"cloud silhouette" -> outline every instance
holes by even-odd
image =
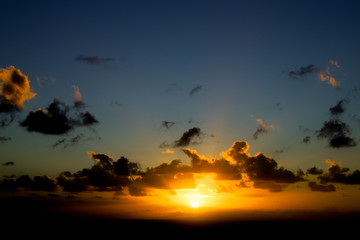
[[[13,166],[15,163],[12,161],[8,161],[10,162],[6,162],[1,165],[3,166]]]
[[[329,142],[329,146],[333,148],[355,147],[357,145],[356,144],[355,140],[348,136],[346,135],[350,133],[349,126],[345,123],[338,119],[329,119],[331,120],[323,122],[323,127],[319,130],[317,132],[317,137],[320,139],[324,138],[328,140]]]
[[[319,176],[318,177],[321,183],[327,183],[331,182],[332,183],[353,184],[360,184],[360,171],[356,170],[351,173],[346,173],[349,172],[349,168],[345,168],[343,167],[339,164],[330,160],[326,160],[326,162],[331,165],[330,166],[327,171],[327,172]]]
[[[259,125],[259,126],[253,135],[253,137],[256,141],[258,139],[259,135],[261,135],[265,133],[268,133],[269,131],[269,129],[274,129],[274,126],[269,124],[270,123],[265,122],[265,124],[262,119],[256,119],[256,121]]]
[[[0,143],[4,143],[11,140],[13,138],[9,137],[6,137],[0,136]]]
[[[116,61],[115,60],[114,58],[101,58],[98,56],[87,56],[82,54],[75,57],[75,60],[91,64],[99,64],[112,61]]]
[[[192,89],[191,90],[189,93],[190,96],[192,96],[200,90],[202,89],[202,85],[197,85]]]
[[[337,104],[333,107],[332,106],[329,110],[332,116],[336,116],[336,117],[340,115],[345,112],[345,108],[344,104],[348,103],[349,102],[345,99],[341,99],[343,100],[339,100]]]
[[[183,134],[180,139],[176,140],[173,145],[173,147],[185,147],[191,144],[197,144],[200,143],[193,140],[196,138],[200,139],[203,133],[201,132],[200,128],[196,127],[194,127],[183,133]]]
[[[161,127],[165,128],[167,130],[176,124],[175,122],[169,121],[162,121]]]
[[[29,132],[37,132],[45,134],[55,135],[59,135],[67,133],[76,127],[81,126],[89,126],[98,123],[94,116],[88,112],[84,112],[76,113],[73,117],[70,112],[73,109],[58,99],[56,97],[51,104],[44,110],[40,109],[35,112],[31,111],[26,118],[26,119],[19,123],[21,126],[26,128]]]
[[[312,64],[306,66],[302,66],[297,70],[293,70],[287,73],[288,76],[294,79],[304,78],[305,77],[309,74],[314,72],[316,70],[314,65]]]
[[[330,147],[335,148],[354,147],[357,145],[354,139],[348,136],[351,132],[350,131],[350,127],[345,123],[339,119],[339,116],[345,112],[344,104],[349,101],[342,99],[333,107],[332,106],[329,110],[332,117],[329,121],[325,121],[322,128],[316,132],[319,139],[327,139]]]
[[[332,192],[336,191],[336,189],[334,185],[332,184],[319,184],[315,182],[311,181],[313,182],[309,182],[308,185],[311,190],[311,191],[324,192]]]
[[[316,167],[309,168],[305,175],[303,171],[293,172],[281,166],[272,158],[260,152],[253,156],[248,153],[249,145],[246,141],[236,141],[228,150],[222,153],[220,158],[208,158],[199,154],[196,150],[187,148],[181,150],[191,159],[190,164],[183,164],[181,160],[176,159],[142,171],[139,164],[130,161],[124,156],[115,161],[113,157],[103,153],[88,152],[90,158],[94,160],[94,165],[89,168],[85,168],[74,173],[66,171],[55,178],[44,176],[36,176],[32,178],[27,175],[0,179],[0,191],[44,191],[51,192],[61,190],[65,192],[100,191],[112,191],[126,195],[141,196],[149,195],[152,189],[165,189],[169,190],[184,189],[194,189],[198,186],[196,180],[203,174],[214,174],[214,179],[225,192],[226,188],[222,183],[229,181],[237,181],[237,188],[254,188],[264,189],[270,192],[281,192],[290,184],[308,180],[304,177],[316,174],[318,182],[312,180],[307,184],[311,191],[331,192],[337,190],[333,183],[348,184],[360,184],[360,170],[351,171],[347,168],[343,168],[340,164],[327,160],[330,166],[326,172]]]

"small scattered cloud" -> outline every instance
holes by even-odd
[[[74,96],[75,98],[74,103],[75,107],[78,107],[79,108],[84,106],[85,105],[82,100],[82,95],[78,86],[74,85],[72,85],[72,87],[74,90]]]
[[[197,85],[192,89],[191,90],[189,93],[190,96],[192,96],[196,93],[202,89],[202,85]]]
[[[16,116],[15,113],[21,111],[24,107],[24,102],[28,101],[35,97],[36,93],[31,90],[30,83],[27,76],[23,74],[20,70],[15,68],[13,65],[9,67],[4,69],[0,67],[0,127],[5,127],[11,124],[14,120]]]
[[[35,76],[35,77],[38,87],[42,88],[44,87],[43,84],[47,82],[55,83],[56,82],[56,78],[52,77],[44,76]]]
[[[337,104],[333,107],[332,106],[329,110],[332,116],[338,116],[342,114],[345,110],[345,106],[344,105],[349,102],[345,99],[341,99],[343,100],[339,100]]]
[[[8,161],[10,162],[6,162],[1,165],[3,166],[12,166],[16,163],[12,161]]]
[[[338,68],[341,68],[337,60],[329,60],[329,62],[332,66],[333,65]]]
[[[259,126],[253,135],[253,137],[256,141],[258,139],[259,135],[261,135],[265,133],[268,133],[270,129],[274,130],[275,129],[274,125],[270,124],[266,122],[264,123],[262,119],[257,119],[255,120],[259,125]]]
[[[344,104],[349,102],[343,98],[333,107],[329,108],[330,114],[332,118],[328,121],[324,121],[323,126],[320,130],[316,131],[318,139],[327,139],[330,147],[335,148],[354,147],[357,145],[355,140],[349,136],[351,134],[349,125],[338,118],[345,112],[345,108]]]
[[[302,143],[306,144],[310,143],[311,139],[311,136],[306,136],[302,139]]]
[[[83,112],[76,112],[72,114],[71,113],[72,108],[66,105],[66,104],[55,98],[51,104],[44,110],[43,109],[39,109],[35,111],[31,111],[28,115],[24,120],[20,122],[20,125],[30,132],[37,132],[45,134],[55,135],[59,135],[67,133],[76,127],[86,126],[90,126],[99,122],[92,114],[87,111]]]
[[[68,138],[64,138],[59,140],[51,146],[54,148],[61,146],[62,146],[62,149],[65,149],[69,147],[74,146],[81,140],[84,138],[84,134],[80,133],[76,135],[76,136],[69,139]]]
[[[0,143],[4,143],[9,141],[13,138],[9,137],[6,137],[0,136]]]
[[[294,70],[287,72],[287,74],[290,78],[297,79],[302,78],[302,79],[308,75],[309,74],[315,72],[316,69],[315,68],[314,64],[312,64],[305,66],[301,66],[298,70]]]
[[[198,140],[201,140],[201,137],[203,134],[199,127],[194,127],[183,133],[183,134],[180,139],[176,140],[173,145],[173,147],[185,147],[191,144],[199,144]]]
[[[171,128],[171,127],[175,125],[175,122],[169,121],[162,121],[161,127],[165,128],[167,130]]]
[[[0,95],[2,98],[1,105],[5,99],[6,100],[6,104],[10,104],[16,108],[20,109],[24,108],[24,102],[30,100],[36,96],[36,93],[32,92],[30,86],[30,82],[27,76],[23,74],[20,70],[15,68],[13,65],[5,69],[0,69]]]
[[[329,84],[334,88],[336,89],[340,89],[341,85],[330,73],[330,67],[326,67],[326,69],[324,71],[320,70],[318,71],[317,75],[319,79],[323,82],[327,82]]]
[[[323,122],[323,127],[319,130],[317,132],[317,137],[320,139],[327,139],[330,147],[334,148],[355,147],[356,143],[354,139],[348,136],[348,134],[350,134],[349,126],[345,123],[338,119],[329,119],[331,120]]]
[[[324,192],[335,192],[336,190],[335,186],[332,184],[319,184],[315,182],[312,181],[308,183],[308,185],[311,190],[311,191]]]
[[[75,57],[75,60],[78,61],[84,62],[90,64],[94,64],[94,65],[103,63],[115,61],[115,59],[113,58],[108,58],[110,57],[104,58],[99,58],[101,57],[94,55],[96,56],[91,56],[83,55],[83,54]]]
[[[308,171],[305,173],[312,175],[318,175],[323,174],[323,170],[318,168],[315,166],[306,170]]]
[[[110,105],[116,107],[121,107],[125,105],[117,101],[112,101],[111,100]]]
[[[174,154],[174,151],[169,149],[164,150],[166,151],[162,151],[162,154]]]

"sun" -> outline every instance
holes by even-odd
[[[200,207],[200,205],[198,201],[192,201],[190,204],[190,205],[192,208],[196,208]]]

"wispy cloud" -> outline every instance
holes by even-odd
[[[189,93],[190,96],[192,96],[196,93],[202,89],[202,85],[197,85],[192,89],[191,90]]]
[[[312,64],[305,66],[301,66],[298,70],[294,70],[287,72],[287,75],[292,78],[295,79],[303,78],[307,76],[308,74],[312,73],[316,70],[314,65]]]
[[[259,125],[259,126],[253,135],[253,137],[256,141],[258,139],[259,135],[261,135],[265,133],[268,133],[270,129],[274,130],[275,129],[274,125],[270,124],[266,122],[264,123],[262,119],[257,119],[255,120]]]
[[[84,62],[90,64],[99,64],[107,62],[115,61],[115,59],[113,58],[108,58],[110,57],[105,58],[101,58],[101,57],[94,55],[96,56],[91,56],[83,55],[83,54],[75,57],[75,60],[78,61]]]

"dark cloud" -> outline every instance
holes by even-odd
[[[340,164],[327,160],[326,162],[330,164],[330,166],[327,171],[327,172],[319,176],[318,177],[321,183],[325,184],[330,182],[334,183],[351,184],[360,184],[360,171],[356,170],[351,173],[346,173],[349,172],[349,168],[343,168]]]
[[[279,183],[293,183],[304,180],[302,177],[283,167],[279,167],[276,161],[272,158],[267,156],[262,153],[258,153],[254,156],[250,156],[247,152],[249,145],[244,141],[236,141],[233,145],[225,154],[225,156],[235,162],[240,167],[240,171],[247,174],[250,179],[254,181],[273,181]]]
[[[114,58],[101,58],[98,56],[89,56],[83,55],[79,55],[75,57],[76,62],[77,61],[80,61],[85,62],[91,64],[99,64],[112,61],[116,61],[115,60]]]
[[[319,184],[315,182],[309,182],[308,185],[311,190],[311,191],[326,192],[332,192],[336,191],[336,189],[334,185],[332,184]]]
[[[167,130],[173,126],[174,124],[175,126],[175,122],[169,121],[162,121],[161,127],[165,128]]]
[[[339,101],[338,102],[335,106],[330,108],[329,110],[331,114],[331,115],[335,116],[339,116],[340,115],[345,111],[345,108],[344,103],[345,105],[348,101],[345,99],[343,99]]]
[[[259,126],[253,135],[253,137],[256,141],[258,139],[259,135],[261,135],[269,132],[270,129],[274,129],[274,126],[266,122],[264,123],[262,119],[256,119],[256,121],[259,125]]]
[[[314,167],[307,169],[307,174],[316,175],[318,175],[323,174],[323,170],[318,168],[315,166]]]
[[[316,70],[315,66],[312,64],[309,65],[300,67],[298,70],[293,70],[287,73],[288,76],[294,79],[304,78],[305,77],[309,74],[315,72]]]
[[[350,134],[349,126],[345,123],[338,119],[329,119],[331,120],[323,122],[323,127],[319,130],[317,132],[317,136],[319,139],[324,138],[322,139],[327,139],[329,142],[329,146],[333,148],[353,147],[357,145],[356,144],[355,140],[346,135]]]
[[[311,136],[305,136],[302,141],[302,143],[308,144],[309,142],[310,144]]]
[[[60,147],[58,146],[62,145],[64,150],[65,149],[68,147],[76,145],[82,138],[83,140],[84,135],[81,133],[80,133],[74,137],[70,138],[71,139],[64,138],[59,140],[51,146],[54,147],[54,148],[56,147]]]
[[[33,132],[33,131],[45,134],[55,135],[59,135],[67,133],[76,127],[85,126],[89,126],[98,123],[94,116],[88,112],[81,112],[71,113],[72,108],[63,103],[58,99],[54,99],[52,103],[44,110],[40,109],[34,112],[32,111],[29,113],[25,120],[20,123],[21,126],[26,128],[29,132]]]
[[[183,134],[180,139],[176,140],[173,145],[173,147],[185,147],[191,144],[197,144],[199,143],[193,140],[196,138],[200,139],[202,134],[203,134],[200,129],[201,128],[195,127],[194,127],[183,133]]]
[[[32,178],[26,175],[17,178],[13,177],[5,178],[0,181],[0,190],[7,191],[22,190],[45,191],[50,192],[61,189],[66,192],[99,191],[114,191],[118,193],[139,196],[148,195],[150,189],[171,189],[196,188],[196,174],[209,173],[215,174],[215,180],[228,180],[239,181],[238,187],[251,187],[265,189],[271,192],[281,192],[290,184],[305,181],[305,173],[300,170],[296,172],[291,171],[281,166],[272,158],[260,152],[253,156],[248,153],[249,145],[246,141],[236,141],[226,152],[222,153],[221,158],[215,158],[209,159],[188,148],[181,150],[191,159],[190,164],[184,164],[179,160],[174,160],[169,163],[163,163],[155,167],[142,170],[138,164],[122,157],[115,161],[114,158],[104,153],[97,153],[89,151],[90,158],[95,161],[92,167],[83,169],[72,174],[68,171],[61,173],[56,179],[45,176],[36,176]],[[317,175],[318,183],[311,181],[308,185],[311,190],[324,192],[335,191],[335,187],[331,183],[354,184],[360,184],[360,170],[352,172],[336,163],[328,160],[330,166],[325,174],[321,169],[314,167],[307,170],[306,174]]]
[[[26,175],[24,175],[17,178],[7,178],[3,179],[0,183],[0,190],[10,190],[12,191],[20,189],[26,190],[39,191],[45,191],[50,192],[55,191],[57,187],[56,180],[47,176],[35,176],[32,178]]]
[[[15,164],[13,161],[8,161],[10,162],[6,162],[1,165],[3,166],[11,166]]]
[[[6,137],[0,136],[0,143],[4,143],[11,140],[11,137]]]
[[[201,89],[202,89],[202,85],[197,85],[192,89],[191,90],[189,93],[190,96],[192,96],[196,93]]]

